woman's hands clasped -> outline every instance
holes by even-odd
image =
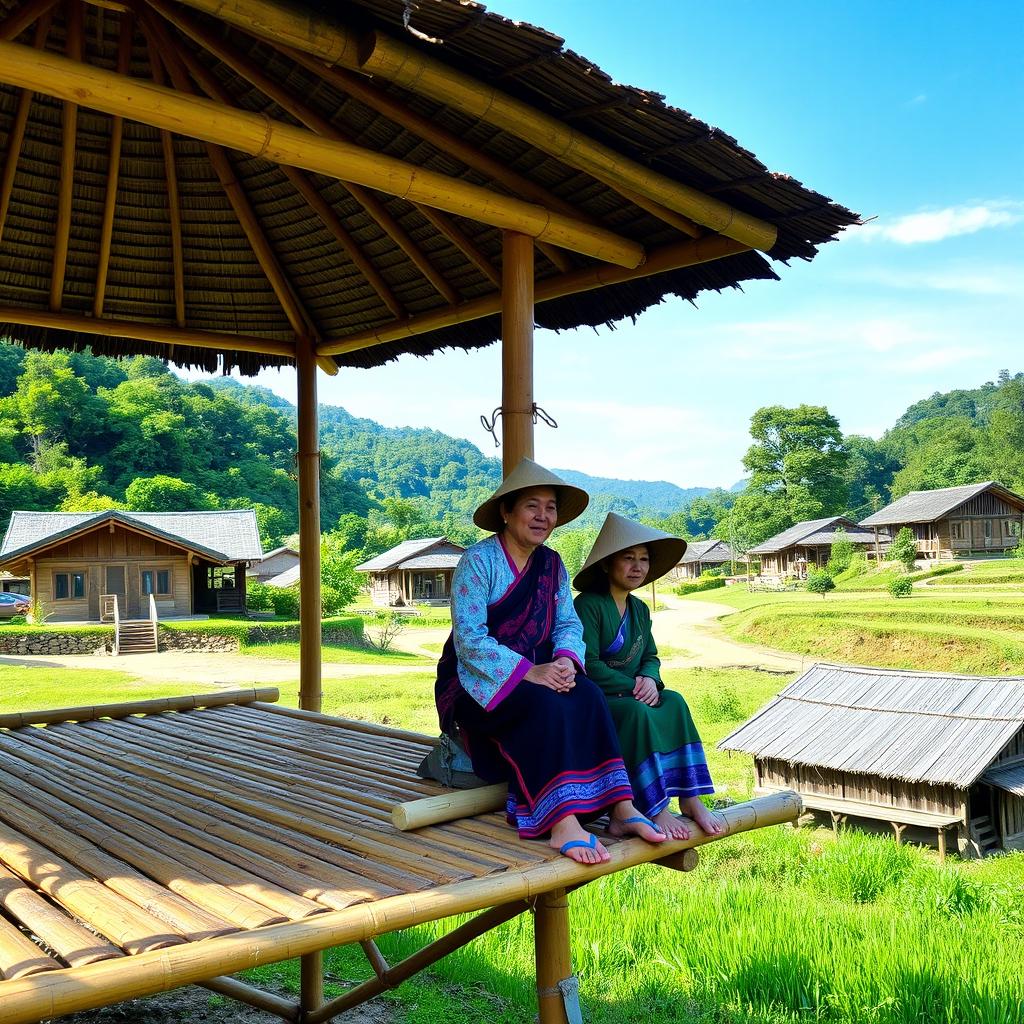
[[[531,683],[547,687],[557,692],[567,692],[575,686],[576,666],[572,660],[564,656],[556,659],[552,662],[535,665],[528,670],[524,678]]]
[[[657,687],[657,683],[653,678],[641,675],[635,677],[635,686],[633,692],[634,698],[643,703],[653,707],[658,705],[660,701],[660,696]]]

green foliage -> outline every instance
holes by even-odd
[[[151,512],[208,510],[215,506],[196,485],[165,475],[158,475],[147,478],[137,478],[128,485],[125,493],[128,510],[134,511]]]
[[[330,600],[324,595],[324,614],[328,614],[328,602],[334,610],[340,610],[352,603],[365,581],[365,577],[355,571],[355,567],[361,560],[359,553],[345,549],[346,538],[343,534],[327,533],[322,536],[321,545],[321,570],[322,590],[331,592]]]
[[[699,579],[682,583],[674,588],[674,592],[678,595],[682,596],[725,587],[726,583],[724,577],[708,577],[702,576]]]
[[[900,562],[904,565],[908,572],[913,570],[917,555],[917,546],[911,527],[904,526],[896,534],[885,556],[887,560]]]
[[[890,580],[887,586],[887,589],[890,595],[895,598],[907,598],[911,596],[913,588],[913,582],[909,576],[899,576]]]
[[[855,545],[848,539],[845,529],[838,526],[834,533],[835,539],[831,549],[831,553],[826,567],[828,572],[833,578],[846,570],[849,566],[855,554]]]
[[[266,584],[255,579],[251,579],[246,581],[246,606],[251,611],[269,611],[273,610],[272,594],[275,588],[270,587]]]
[[[570,527],[555,531],[549,542],[550,546],[559,553],[566,568],[570,580],[580,571],[597,537],[598,528],[578,528],[575,523]]]
[[[696,702],[696,706],[701,722],[718,723],[742,721],[744,714],[744,709],[742,701],[735,687],[726,685],[716,690],[708,690],[701,693]]]
[[[826,594],[835,589],[835,583],[832,577],[827,570],[809,571],[805,586],[807,591],[811,593],[820,594],[824,598]]]
[[[299,615],[299,592],[297,587],[280,588],[276,587],[269,587],[270,598],[275,614],[285,618],[296,619]]]
[[[841,572],[833,575],[834,581],[839,588],[846,583],[863,575],[867,570],[868,566],[867,557],[864,552],[855,552],[852,557],[847,567]]]

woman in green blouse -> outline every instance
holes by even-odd
[[[648,606],[630,593],[664,575],[680,560],[687,542],[610,513],[583,568],[573,581],[579,592],[574,604],[584,627],[585,674],[603,690],[616,728],[638,809],[654,821],[669,838],[688,838],[687,824],[669,810],[671,797],[678,798],[680,811],[709,835],[722,831],[721,821],[705,807],[699,796],[714,792],[701,741],[683,696],[663,686]]]

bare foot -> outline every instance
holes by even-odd
[[[609,832],[616,837],[622,837],[626,835],[635,835],[651,843],[660,843],[665,841],[667,837],[664,832],[659,830],[657,826],[639,812],[632,801],[624,801],[615,805],[609,816]]]
[[[690,838],[690,830],[685,819],[681,819],[669,811],[667,807],[655,817],[654,821],[669,839],[679,840]]]
[[[584,829],[575,816],[569,816],[554,825],[551,832],[550,846],[572,860],[582,864],[594,864],[608,861],[611,857],[606,848],[598,841],[596,836]],[[579,843],[582,845],[566,847],[566,844]]]
[[[722,835],[726,829],[724,823],[720,816],[709,810],[697,796],[680,801],[680,808],[682,812],[692,819],[703,832],[708,835]]]

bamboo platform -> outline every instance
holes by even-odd
[[[0,1005],[4,1024],[25,1024],[197,982],[290,1020],[317,1024],[393,985],[516,914],[538,909],[538,898],[578,886],[601,875],[653,859],[688,870],[704,837],[656,846],[606,838],[613,860],[600,866],[579,866],[541,843],[520,842],[499,814],[491,813],[405,833],[393,827],[391,813],[395,803],[444,792],[413,773],[432,740],[418,734],[276,706],[277,690],[252,690],[0,717]],[[223,975],[353,942],[361,942],[377,976],[332,1003],[311,1010]],[[393,930],[478,910],[485,912],[400,965],[388,966],[371,940]],[[782,793],[723,811],[729,833],[795,819],[801,808],[796,795]]]

